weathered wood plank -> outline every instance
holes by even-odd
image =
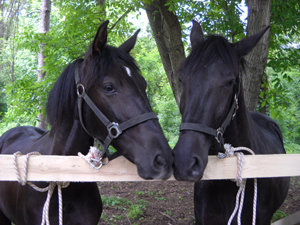
[[[124,158],[120,157],[112,161],[107,165],[103,166],[100,170],[95,170],[81,158],[77,156],[31,156],[29,160],[27,181],[66,181],[81,182],[104,181],[139,181],[144,180],[138,176],[136,166]],[[253,156],[249,155],[245,156],[245,160],[242,175],[244,178],[265,177],[300,176],[300,154],[290,154],[288,155],[259,155]],[[203,177],[203,179],[235,179],[237,171],[237,158],[233,157],[219,160],[214,156],[209,156],[209,161]],[[0,180],[5,181],[17,181],[15,170],[13,163],[12,155],[0,155]],[[22,176],[25,156],[20,156],[18,159],[19,170]]]

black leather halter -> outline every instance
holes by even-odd
[[[216,129],[209,127],[208,126],[196,123],[181,123],[180,127],[180,131],[185,130],[190,130],[199,132],[211,135],[215,137],[215,149],[217,153],[221,151],[224,152],[224,146],[225,140],[223,136],[226,129],[229,125],[231,121],[235,118],[236,114],[237,111],[239,107],[238,104],[238,98],[240,90],[240,83],[239,81],[238,88],[235,95],[234,94],[234,99],[228,114],[226,118],[223,122],[220,127]]]
[[[121,155],[117,152],[112,155],[109,154],[108,148],[113,139],[117,138],[121,133],[127,129],[151,119],[158,119],[156,113],[152,112],[145,113],[119,124],[115,122],[111,122],[98,108],[89,97],[86,92],[84,86],[80,82],[79,71],[77,66],[75,73],[75,80],[77,88],[78,102],[78,109],[80,121],[82,126],[87,133],[98,140],[101,146],[103,153],[103,157],[107,156],[109,160],[111,160]],[[106,127],[108,131],[108,134],[105,141],[100,140],[89,133],[86,128],[83,121],[82,112],[82,105],[83,99],[100,120]]]

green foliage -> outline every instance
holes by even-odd
[[[0,80],[0,122],[4,114],[7,110],[6,97],[4,91],[4,82],[1,82]]]
[[[300,153],[300,103],[299,99],[300,97],[299,93],[300,81],[300,73],[299,69],[294,69],[289,72],[283,73],[277,73],[270,69],[267,72],[269,79],[263,83],[263,89],[266,84],[267,88],[265,92],[262,91],[260,97],[263,97],[263,101],[261,101],[261,107],[266,106],[267,108],[267,114],[277,121],[281,128],[283,134],[286,151],[289,153]]]
[[[101,22],[107,19],[111,21],[110,25],[112,27],[108,40],[109,44],[119,46],[129,34],[133,33],[133,28],[132,24],[126,20],[126,17],[118,21],[124,12],[124,8],[129,10],[135,9],[126,1],[122,1],[118,6],[114,5],[109,2],[103,6],[98,5],[95,1],[84,1],[80,0],[74,1],[57,1],[53,2],[51,10],[51,24],[49,32],[45,35],[39,33],[37,28],[39,27],[40,13],[33,13],[41,8],[40,2],[32,0],[31,4],[26,5],[26,12],[21,14],[19,20],[19,31],[17,36],[13,40],[18,44],[18,54],[15,66],[15,81],[7,85],[5,91],[8,101],[9,108],[4,119],[6,123],[12,123],[21,116],[20,124],[28,123],[34,126],[37,121],[36,117],[40,111],[45,114],[44,110],[48,94],[55,81],[65,67],[72,61],[79,57],[83,57],[89,46]],[[46,74],[45,78],[42,82],[36,83],[37,57],[37,52],[40,51],[40,43],[45,43],[43,53],[46,57],[45,61],[45,65],[42,69]],[[100,14],[101,10],[105,10],[105,14]],[[41,103],[42,107],[38,107]]]
[[[158,115],[160,123],[164,131],[165,135],[168,140],[171,147],[175,146],[178,137],[180,120],[180,113],[177,105],[174,98],[173,93],[167,78],[164,71],[160,58],[159,53],[155,44],[154,40],[150,39],[146,37],[140,37],[138,43],[133,52],[133,55],[137,62],[142,72],[142,74],[145,78],[147,82],[147,92],[151,105],[153,109]]]
[[[201,25],[205,34],[217,34],[222,35],[233,41],[239,40],[245,36],[244,27],[246,24],[240,18],[243,12],[239,4],[241,4],[241,0],[232,1],[220,0],[191,1],[187,0],[182,0],[178,1],[174,0],[169,0],[166,4],[169,8],[169,10],[176,12],[176,14],[182,27],[184,40],[186,41],[190,33],[191,25],[190,21],[193,19],[197,20]]]
[[[5,99],[6,103],[6,113],[3,119],[6,125],[2,125],[2,127],[7,125],[8,123],[13,122],[17,124],[23,124],[29,122],[34,125],[35,115],[38,115],[32,113],[37,107],[37,101],[31,91],[36,88],[36,60],[37,56],[33,56],[30,51],[26,50],[21,51],[23,52],[15,51],[15,59],[9,58],[12,62],[8,63],[11,65],[14,61],[14,65],[13,74],[10,67],[9,69],[4,67],[2,71],[7,76],[0,76],[0,81],[3,85],[1,89],[1,99]],[[12,51],[10,43],[15,41],[13,38],[2,45],[3,49],[7,52],[11,52]],[[8,53],[7,57],[10,57]]]
[[[136,191],[136,193],[138,196],[142,196],[146,194],[145,193],[141,191]]]
[[[124,198],[120,198],[116,196],[112,196],[104,197],[106,196],[101,196],[103,204],[108,207],[108,206],[115,207],[120,210],[126,211],[125,212],[126,214],[128,219],[133,220],[138,218],[143,215],[143,210],[146,210],[146,205],[150,204],[147,201],[143,200],[138,200],[134,203],[129,200]],[[106,216],[100,218],[103,220],[108,220],[106,217]]]
[[[272,218],[271,223],[274,223],[276,221],[286,217],[287,215],[283,212],[281,210],[277,210],[274,214]]]
[[[122,198],[120,198],[116,196],[108,196],[110,197],[101,196],[102,201],[104,205],[109,206],[124,207],[126,205],[131,204],[131,203],[128,199]]]
[[[271,9],[271,31],[273,35],[270,36],[269,59],[268,66],[272,68],[274,72],[283,74],[298,66],[300,62],[300,53],[299,49],[300,47],[299,43],[300,21],[299,15],[300,13],[300,6],[297,1],[272,0]]]
[[[141,216],[142,214],[143,216],[142,206],[140,205],[136,205],[132,204],[129,208],[129,211],[127,215],[128,215],[128,218],[132,220],[133,219],[135,219]]]
[[[1,123],[0,134],[10,127],[28,124],[35,125],[37,121],[36,116],[42,110],[38,105],[45,105],[48,93],[55,81],[66,65],[79,57],[83,57],[102,20],[110,19],[108,43],[115,46],[119,45],[136,30],[129,17],[138,19],[140,13],[139,10],[153,0],[135,1],[107,1],[101,6],[96,3],[99,1],[77,0],[52,1],[49,32],[45,35],[39,33],[40,11],[41,4],[38,0],[29,0],[23,3],[18,19],[18,26],[12,26],[11,30],[6,30],[6,38],[0,38],[0,51],[0,115]],[[300,135],[299,126],[299,64],[300,54],[299,47],[300,7],[297,1],[272,0],[271,9],[271,29],[268,67],[267,71],[268,77],[262,87],[260,107],[267,107],[267,113],[279,122],[283,131],[286,148],[288,152],[299,152]],[[147,93],[154,110],[158,115],[163,129],[172,148],[178,139],[178,129],[180,122],[180,114],[174,99],[172,91],[164,71],[158,51],[154,40],[148,37],[151,33],[148,27],[145,35],[139,35],[138,42],[132,53],[148,83]],[[225,36],[231,41],[237,41],[244,37],[246,24],[241,18],[242,10],[240,6],[242,1],[210,0],[201,1],[169,0],[165,3],[177,16],[183,30],[183,40],[187,47],[192,18],[198,20],[201,24],[206,34],[219,34]],[[40,49],[39,43],[44,43],[45,65],[43,69],[46,73],[46,79],[36,84],[37,54]],[[14,74],[11,73],[11,66],[14,61]],[[13,27],[19,27],[14,34]]]

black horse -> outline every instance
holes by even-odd
[[[174,149],[174,174],[176,179],[195,182],[194,191],[194,200],[196,224],[215,225],[226,224],[235,206],[235,200],[238,189],[235,182],[229,180],[201,181],[208,159],[208,155],[216,155],[217,151],[222,149],[223,140],[235,147],[243,146],[250,148],[257,154],[285,154],[280,127],[275,121],[262,114],[247,111],[244,101],[241,72],[244,62],[242,57],[249,53],[258,42],[268,28],[268,27],[259,33],[235,43],[230,43],[224,37],[213,35],[204,38],[202,29],[199,23],[193,20],[193,27],[190,35],[192,50],[190,54],[182,64],[179,70],[179,78],[182,84],[182,94],[180,104],[180,109],[182,116],[181,132],[177,143]],[[289,178],[273,178],[271,179],[258,179],[258,196],[256,224],[261,225],[269,224],[273,214],[280,206],[286,197],[289,186]],[[242,225],[251,224],[252,219],[253,189],[253,179],[248,179],[242,216]],[[236,216],[232,224],[237,224]]]
[[[138,31],[118,48],[106,45],[107,39],[107,30],[108,20],[99,26],[97,33],[83,60],[79,59],[70,64],[60,76],[50,92],[46,109],[49,120],[52,127],[50,131],[45,131],[35,127],[16,127],[3,134],[0,139],[0,154],[12,154],[20,150],[24,155],[33,151],[37,151],[44,155],[77,155],[78,151],[86,155],[93,144],[93,137],[105,142],[103,146],[107,148],[110,142],[116,148],[118,152],[137,165],[139,175],[146,179],[166,179],[171,176],[173,159],[171,150],[156,117],[151,108],[145,91],[146,83],[139,71],[132,57],[128,54],[135,44]],[[16,182],[0,182],[0,225],[7,225],[13,223],[17,225],[33,225],[41,224],[43,206],[46,199],[46,193],[37,192],[27,185],[23,186]],[[102,212],[102,204],[98,188],[96,183],[71,183],[68,188],[63,189],[63,223],[71,225],[97,225]],[[58,202],[57,197],[52,197],[50,205],[49,214],[50,224],[58,224]],[[38,182],[37,186],[44,187],[48,185],[43,182]],[[57,195],[57,187],[53,195]]]

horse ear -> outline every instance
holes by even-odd
[[[106,44],[107,40],[107,28],[109,21],[107,21],[109,20],[105,21],[100,25],[98,29],[95,37],[92,44],[92,53],[100,53],[104,45]]]
[[[266,31],[271,27],[269,26],[267,26],[267,27],[258,33],[249,37],[245,38],[240,41],[233,43],[233,46],[234,48],[238,53],[240,57],[247,55],[256,45],[262,37]]]
[[[132,50],[135,45],[137,38],[137,36],[140,31],[140,29],[138,29],[134,34],[133,36],[129,38],[129,39],[119,46],[119,49],[121,49],[127,52],[128,53]]]
[[[190,38],[192,48],[194,48],[204,37],[203,30],[201,26],[196,20],[192,20],[193,26],[191,31]]]

